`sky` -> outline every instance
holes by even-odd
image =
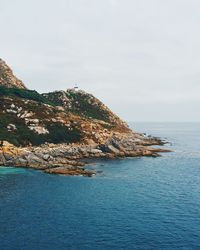
[[[0,57],[10,65],[17,76],[31,89],[35,89],[41,93],[57,90],[64,90],[78,84],[79,88],[95,95],[121,117],[128,121],[168,121],[183,122],[200,121],[199,111],[200,103],[200,0],[77,0],[0,0]]]

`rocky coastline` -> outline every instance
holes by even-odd
[[[50,174],[76,175],[91,176],[96,172],[87,169],[87,159],[96,159],[101,158],[110,159],[145,156],[158,157],[160,152],[167,152],[168,150],[151,147],[154,145],[163,145],[164,143],[161,139],[144,135],[131,130],[126,122],[121,119],[96,97],[82,90],[73,88],[40,94],[35,90],[28,89],[24,83],[15,76],[11,68],[0,58],[0,166],[9,166],[31,168],[38,169]]]
[[[47,143],[39,146],[17,147],[5,141],[0,148],[0,166],[9,166],[29,168],[38,169],[50,174],[71,175],[81,175],[90,177],[96,174],[94,170],[87,170],[87,159],[113,159],[129,157],[158,157],[163,152],[170,152],[170,150],[151,147],[154,145],[162,145],[166,143],[159,138],[153,137],[146,137],[145,135],[132,132],[128,134],[118,134],[109,139],[106,143],[102,144],[93,143],[91,144],[76,143],[68,144],[49,144]]]

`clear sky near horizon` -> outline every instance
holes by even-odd
[[[83,0],[0,0],[0,25],[1,29],[0,50],[0,57],[6,61],[12,68],[17,76],[22,79],[28,88],[44,92],[69,88],[78,83],[80,88],[94,94],[119,115],[128,121],[200,121],[199,111],[200,105],[200,35],[199,31],[200,23],[200,0],[192,0]]]

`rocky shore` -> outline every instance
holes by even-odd
[[[128,157],[135,157],[146,156],[155,157],[160,156],[159,153],[164,152],[169,152],[169,150],[150,147],[153,145],[162,145],[165,143],[158,138],[152,137],[147,137],[142,134],[132,132],[128,134],[119,134],[112,137],[105,144],[98,144],[94,143],[90,144],[82,144],[78,143],[66,144],[44,144],[37,147],[36,146],[22,147],[17,147],[5,141],[3,145],[0,149],[0,165],[5,166],[10,166],[32,168],[42,170],[47,173],[54,174],[91,176],[95,174],[95,171],[87,170],[85,159],[97,159],[99,158],[112,159]]]
[[[167,152],[168,150],[151,147],[154,145],[162,145],[165,143],[158,138],[150,137],[133,131],[129,128],[128,124],[111,111],[107,106],[94,96],[82,90],[77,90],[77,88],[70,88],[63,90],[40,94],[35,90],[28,89],[22,81],[14,75],[12,69],[0,58],[0,166],[5,166],[24,167],[38,169],[51,174],[76,175],[92,176],[96,172],[87,170],[86,159],[95,159],[102,158],[113,159],[127,157],[149,156],[154,157],[159,156],[159,152]]]

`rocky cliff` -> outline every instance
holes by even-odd
[[[31,167],[42,169],[49,173],[76,174],[91,175],[91,173],[84,169],[82,159],[87,158],[96,158],[103,157],[110,158],[132,156],[158,156],[157,152],[162,150],[150,148],[149,145],[157,145],[162,143],[159,139],[146,137],[144,135],[132,132],[126,123],[117,116],[107,107],[100,101],[92,95],[80,90],[71,89],[42,94],[32,90],[28,90],[23,83],[14,76],[11,69],[0,59],[0,140],[1,144],[0,149],[0,165]]]
[[[25,89],[25,84],[24,86],[23,82],[13,75],[13,73],[10,67],[0,58],[0,85],[3,86],[10,88],[15,87]]]

